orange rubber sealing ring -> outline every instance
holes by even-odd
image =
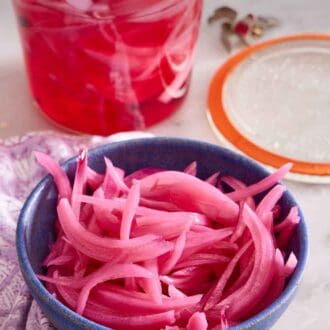
[[[223,93],[223,87],[226,80],[235,67],[252,54],[270,46],[290,41],[309,40],[325,40],[330,41],[330,35],[322,34],[302,34],[283,37],[271,40],[254,45],[244,49],[232,57],[219,68],[212,79],[209,90],[208,99],[208,110],[214,125],[224,138],[240,151],[258,161],[264,164],[277,168],[288,162],[294,163],[291,171],[299,174],[318,175],[323,176],[330,175],[330,163],[307,162],[282,156],[278,154],[269,151],[257,145],[241,134],[231,122],[226,112],[222,101]]]

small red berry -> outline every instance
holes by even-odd
[[[240,35],[245,36],[249,31],[249,25],[242,21],[240,21],[236,23],[234,27],[234,32]]]

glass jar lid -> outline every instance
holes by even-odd
[[[294,164],[290,177],[301,181],[312,182],[330,182],[330,35],[316,34],[304,34],[285,37],[271,40],[251,46],[241,51],[232,57],[218,69],[211,82],[208,100],[208,117],[211,125],[217,135],[222,141],[263,164],[271,167],[276,168],[289,161]]]

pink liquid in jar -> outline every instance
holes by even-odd
[[[202,0],[13,0],[19,24],[28,75],[33,96],[40,110],[58,124],[73,130],[93,134],[107,135],[114,132],[142,129],[160,121],[170,115],[179,106],[187,92],[192,65],[192,61],[199,28]]]

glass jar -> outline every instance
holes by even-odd
[[[15,10],[17,15],[32,94],[39,108],[50,118],[57,123],[72,130],[93,134],[107,135],[114,132],[141,129],[160,121],[172,113],[182,101],[188,89],[194,51],[199,28],[202,4],[202,0],[13,0]]]

